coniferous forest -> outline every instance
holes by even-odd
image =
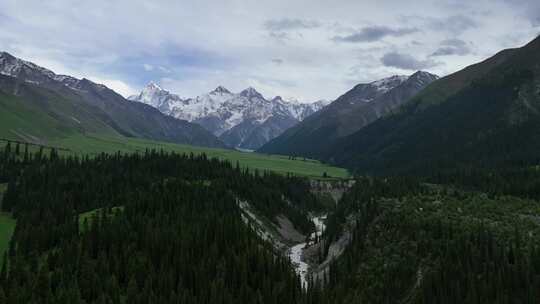
[[[540,304],[540,0],[467,1],[463,0],[417,1],[242,1],[148,1],[31,1],[0,0],[0,304]]]
[[[2,166],[3,178],[9,185],[3,201],[3,210],[12,212],[17,219],[17,226],[2,267],[0,303],[297,303],[302,296],[299,282],[287,259],[273,250],[242,222],[236,200],[247,199],[263,214],[284,213],[299,223],[298,229],[310,229],[302,210],[317,201],[310,201],[305,182],[296,178],[250,172],[217,160],[209,160],[204,156],[192,156],[148,152],[143,155],[102,155],[93,159],[61,158],[53,150],[49,155],[37,154],[32,157],[17,157],[7,147]],[[78,215],[88,210],[99,210],[82,221]],[[289,202],[283,202],[282,194],[288,194]],[[303,198],[302,203],[294,204],[297,198]]]
[[[540,224],[538,220],[540,205],[537,201],[502,195],[490,195],[477,191],[471,191],[420,182],[416,179],[406,178],[391,178],[385,179],[361,178],[349,193],[344,196],[328,224],[327,236],[329,240],[336,239],[347,222],[352,232],[352,240],[342,256],[330,265],[326,294],[338,303],[434,303],[537,303],[540,296]]]
[[[1,182],[8,184],[2,203],[2,211],[9,212],[18,220],[15,231],[4,257],[0,275],[0,303],[414,303],[537,303],[540,296],[540,207],[535,194],[520,187],[490,191],[497,182],[495,176],[490,183],[484,173],[478,175],[475,189],[460,187],[458,181],[471,181],[471,175],[456,175],[446,186],[428,182],[436,178],[389,177],[385,178],[357,177],[354,185],[335,206],[330,208],[309,190],[309,182],[301,178],[254,171],[202,155],[198,156],[150,151],[139,154],[86,157],[59,156],[55,150],[29,153],[26,148],[7,145],[2,153]],[[328,211],[327,228],[319,241],[320,261],[328,256],[332,244],[345,234],[351,235],[343,253],[310,279],[307,288],[303,288],[288,258],[243,221],[239,200],[248,201],[264,218],[273,219],[280,213],[290,218],[298,230],[307,233],[313,230],[308,212]]]

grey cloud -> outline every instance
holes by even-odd
[[[448,39],[441,42],[440,47],[430,56],[441,56],[454,55],[463,56],[471,53],[472,51],[470,45],[466,42],[462,40],[458,39]]]
[[[289,40],[291,39],[290,35],[286,32],[275,32],[271,31],[270,33],[269,31],[269,37],[273,39],[283,43],[287,40]]]
[[[282,19],[275,19],[267,20],[264,24],[264,28],[270,33],[268,33],[271,38],[277,40],[282,43],[295,37],[300,38],[304,38],[300,30],[313,29],[322,26],[318,21],[310,20],[296,19],[284,18]]]
[[[340,1],[338,5],[331,1],[294,1],[286,0],[264,1],[217,1],[213,0],[183,1],[164,0],[146,1],[115,0],[81,1],[74,7],[69,0],[44,1],[40,0],[0,0],[0,48],[60,72],[81,76],[98,76],[109,79],[119,79],[131,85],[139,85],[158,75],[178,78],[177,90],[186,95],[196,95],[217,84],[241,88],[252,84],[247,81],[253,74],[299,83],[290,94],[331,98],[347,88],[339,83],[339,74],[347,78],[348,68],[356,64],[354,79],[374,79],[385,76],[390,68],[384,67],[380,60],[387,53],[393,51],[413,55],[406,66],[430,65],[440,61],[446,63],[431,69],[440,74],[448,73],[481,59],[505,47],[513,47],[521,45],[540,28],[533,29],[530,24],[540,25],[540,0],[493,0],[471,1],[457,0],[400,2],[396,1]],[[429,57],[430,54],[454,51],[439,43],[450,37],[474,42],[472,56]],[[337,46],[332,36],[337,36],[344,41],[383,38],[377,43],[360,43],[342,42]],[[403,62],[387,56],[386,63],[403,66]],[[142,11],[146,12],[144,23],[132,17]],[[360,46],[385,46],[376,50],[357,50]],[[356,59],[359,52],[370,54],[374,59]],[[413,28],[422,31],[404,36],[403,29]],[[154,71],[144,72],[143,63],[151,64]],[[274,83],[273,89],[288,88],[285,84]],[[274,58],[285,59],[281,66],[270,60]],[[172,73],[165,73],[158,66],[170,68]],[[386,25],[382,30],[368,25]],[[490,9],[490,16],[478,13]],[[461,4],[443,6],[438,3]],[[403,13],[406,20],[399,19]],[[459,7],[466,2],[468,7]]]
[[[538,6],[538,9],[536,9],[527,13],[527,16],[530,20],[533,26],[537,27],[540,26],[540,3]]]
[[[537,0],[500,0],[507,4],[513,9],[517,9],[521,11],[520,14],[524,17],[528,19],[534,27],[540,26],[540,2]]]
[[[271,60],[274,64],[279,65],[280,65],[284,62],[283,59],[275,58],[274,58]]]
[[[320,27],[322,25],[318,21],[297,19],[284,18],[282,19],[275,19],[267,20],[264,24],[265,28],[270,31],[286,31],[290,30],[309,29]]]
[[[397,68],[407,70],[419,70],[436,66],[441,64],[440,63],[432,60],[419,60],[410,55],[396,52],[389,52],[384,55],[381,59],[381,61],[385,66]]]
[[[416,28],[398,28],[396,29],[384,26],[372,26],[363,28],[356,32],[348,35],[342,36],[336,36],[331,39],[338,42],[360,43],[358,42],[370,42],[377,41],[387,36],[398,37],[414,33],[420,31]]]
[[[432,19],[428,24],[429,27],[435,30],[443,31],[447,31],[454,34],[459,34],[465,32],[465,31],[478,26],[477,22],[471,18],[463,15],[454,15],[446,18],[440,19]]]

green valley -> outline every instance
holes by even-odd
[[[291,174],[321,179],[325,176],[329,178],[349,178],[350,175],[346,169],[325,164],[319,161],[301,158],[293,159],[286,156],[236,151],[231,149],[210,148],[206,147],[178,144],[154,141],[143,139],[114,136],[88,135],[77,135],[48,141],[47,145],[71,150],[67,152],[61,152],[61,154],[76,155],[82,156],[87,155],[96,155],[102,153],[114,153],[118,152],[127,153],[142,153],[149,149],[161,150],[169,152],[201,154],[203,153],[210,157],[215,157],[224,160],[228,160],[234,163],[239,162],[242,167],[246,167],[263,171],[268,170],[284,174],[290,173]],[[0,147],[4,147],[5,143],[0,142]],[[29,148],[34,151],[37,148]]]
[[[0,304],[487,304],[538,304],[540,299],[540,35],[540,1],[388,1],[309,1],[309,5],[284,1],[105,1],[80,2],[56,1],[0,1]]]
[[[287,173],[320,178],[324,175],[335,178],[345,178],[349,176],[347,170],[323,164],[317,161],[300,159],[294,160],[281,156],[242,152],[228,149],[197,146],[159,141],[122,135],[96,117],[94,109],[83,104],[75,105],[52,92],[28,86],[28,96],[24,98],[0,92],[0,138],[38,143],[43,145],[64,148],[70,150],[69,154],[84,155],[95,155],[103,152],[110,153],[121,152],[126,153],[143,152],[148,149],[153,149],[183,153],[206,154],[210,157],[215,157],[233,162],[239,161],[241,166],[261,170],[270,170],[282,173]],[[45,98],[49,103],[42,104]],[[37,96],[35,100],[30,97]],[[6,143],[0,143],[1,147]]]

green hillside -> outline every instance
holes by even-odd
[[[258,150],[260,152],[276,154],[305,156],[311,158],[320,158],[327,151],[332,149],[339,139],[354,133],[389,113],[398,109],[400,105],[408,101],[424,88],[438,78],[437,76],[423,71],[419,71],[409,76],[393,76],[370,83],[360,83],[330,104],[287,130],[277,137],[273,139]],[[381,90],[380,83],[386,83],[386,87]]]
[[[291,160],[287,157],[241,152],[232,150],[184,145],[123,136],[97,118],[94,109],[84,104],[73,104],[59,96],[55,96],[54,92],[40,91],[35,93],[30,90],[24,98],[18,97],[0,92],[0,138],[28,142],[69,149],[71,153],[80,155],[87,154],[93,155],[101,152],[114,153],[118,151],[127,153],[138,152],[143,152],[147,149],[162,149],[166,151],[175,151],[183,153],[205,153],[211,157],[216,157],[234,162],[239,161],[241,165],[260,170],[270,170],[282,173],[291,173],[305,176],[322,177],[325,171],[329,177],[347,177],[349,173],[344,169],[325,165],[317,161],[309,160]],[[36,99],[31,98],[36,95]]]
[[[342,255],[330,266],[329,283],[324,290],[330,303],[538,303],[538,276],[540,272],[539,245],[540,223],[538,217],[540,206],[537,201],[508,196],[490,196],[484,193],[464,191],[444,186],[420,184],[404,178],[360,179],[338,204],[336,212],[329,217],[326,237],[330,240],[337,240],[343,230],[353,233],[354,237]],[[356,222],[352,224],[350,218],[355,218]]]
[[[379,120],[356,133],[341,140],[324,158],[333,163],[363,172],[381,173],[412,172],[436,172],[442,169],[472,166],[484,168],[519,166],[538,163],[538,152],[540,148],[540,95],[538,89],[540,82],[540,39],[538,38],[522,48],[502,52],[490,59],[435,82],[423,92],[402,107],[398,113]]]
[[[60,96],[56,96],[51,92],[46,92],[42,91],[40,95],[30,94],[24,98],[5,93],[0,90],[0,135],[2,138],[35,142],[46,144],[47,142],[74,135],[88,132],[97,133],[105,135],[119,135],[115,130],[104,124],[98,119],[96,114],[91,112],[91,108],[82,104],[78,104],[73,101],[66,100]]]

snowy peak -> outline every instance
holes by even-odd
[[[423,71],[417,71],[417,72],[411,75],[407,80],[409,82],[414,82],[419,85],[423,85],[428,84],[440,78],[438,77],[440,76]]]
[[[375,81],[369,84],[377,89],[377,91],[385,93],[386,92],[398,86],[404,82],[409,78],[409,76],[401,75],[395,75],[390,77]]]
[[[7,61],[13,61],[17,59],[18,58],[16,58],[10,54],[6,52],[2,51],[0,53],[0,62]]]
[[[227,89],[224,87],[220,85],[220,86],[217,87],[217,88],[210,92],[210,94],[218,95],[219,94],[231,94],[231,92]]]
[[[287,128],[317,111],[329,103],[321,101],[309,104],[296,101],[288,101],[279,96],[277,96],[270,100],[265,99],[255,88],[250,87],[238,93],[232,93],[223,86],[219,86],[211,92],[193,98],[183,99],[161,88],[156,83],[149,83],[138,95],[129,97],[130,100],[143,102],[156,108],[165,114],[181,119],[197,123],[213,133],[217,136],[221,136],[226,143],[232,146],[256,148],[278,135]]]
[[[155,82],[152,81],[148,83],[148,84],[144,89],[144,91],[164,91],[160,86],[155,83]]]
[[[418,71],[410,76],[402,75],[396,75],[378,80],[368,83],[357,84],[354,88],[345,94],[346,98],[342,98],[336,102],[341,103],[355,104],[371,102],[377,100],[393,91],[399,87],[405,86],[411,88],[422,88],[428,84],[439,78],[438,76],[424,71]]]
[[[264,98],[257,90],[252,87],[249,87],[240,92],[240,95],[251,99],[252,98],[256,97],[261,99],[265,99]]]
[[[86,79],[79,79],[69,76],[56,74],[52,71],[37,65],[31,62],[20,59],[6,52],[0,52],[0,74],[18,78],[23,80],[28,83],[39,84],[52,83],[50,82],[60,83],[72,89],[78,90],[88,82],[97,88],[102,89],[107,88],[103,85],[94,83]]]
[[[271,102],[278,103],[285,103],[285,102],[282,98],[281,96],[275,96],[271,101]]]
[[[36,65],[33,63],[19,59],[10,54],[6,52],[0,52],[0,74],[15,77],[25,76],[23,77],[30,82],[38,82],[38,79],[41,78],[52,80],[56,80],[55,77],[59,76],[49,70]]]
[[[317,109],[317,111],[330,104],[332,101],[327,100],[323,99],[321,100],[319,100],[313,103],[312,106]]]
[[[178,95],[172,94],[166,90],[162,89],[159,85],[154,82],[150,82],[141,92],[140,94],[128,97],[129,100],[144,103],[156,108],[163,113],[168,114],[178,103],[182,103],[184,102]]]
[[[408,76],[395,75],[393,76],[368,83],[362,83],[357,85],[343,96],[347,96],[348,97],[341,100],[343,101],[338,101],[338,103],[358,104],[371,102],[375,100],[383,95],[389,91],[400,85],[408,79]]]

